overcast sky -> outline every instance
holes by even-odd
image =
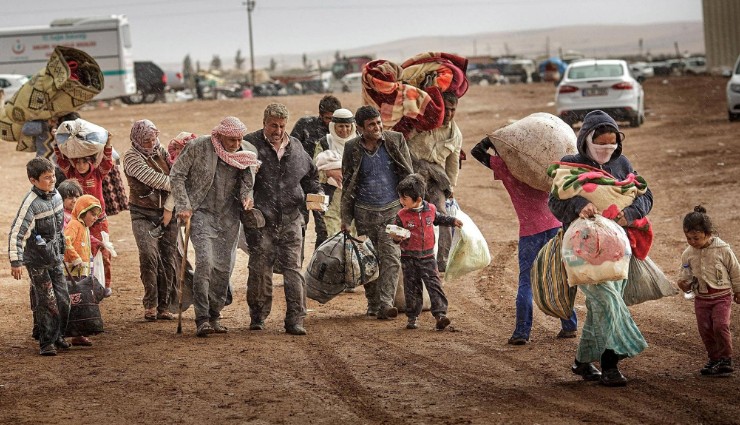
[[[460,35],[491,32],[525,30],[585,24],[642,24],[655,22],[698,21],[702,19],[701,0],[399,0],[256,0],[252,15],[255,57],[284,54],[342,50],[418,36]],[[12,2],[12,7],[6,4],[0,16],[0,28],[33,25],[45,25],[56,18],[120,14],[128,15],[131,25],[134,60],[148,59],[163,63],[181,63],[186,54],[207,64],[216,53],[226,63],[232,61],[238,48],[245,57],[249,57],[249,38],[247,12],[242,0],[27,0]]]

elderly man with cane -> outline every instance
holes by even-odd
[[[197,337],[204,337],[212,333],[227,333],[227,328],[220,323],[220,313],[225,304],[230,273],[233,265],[231,253],[235,246],[239,232],[240,210],[251,209],[253,202],[249,195],[253,182],[249,167],[259,165],[256,156],[241,139],[247,132],[246,126],[236,117],[226,117],[212,131],[210,136],[202,136],[189,143],[174,165],[170,175],[178,219],[185,221],[190,220],[191,239],[196,253],[193,293]]]

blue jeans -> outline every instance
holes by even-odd
[[[529,339],[532,323],[533,299],[530,276],[530,272],[537,255],[542,247],[553,237],[557,234],[559,228],[554,228],[530,236],[520,237],[518,245],[519,272],[519,283],[516,301],[516,327],[512,337],[519,338]],[[570,320],[561,320],[562,329],[566,331],[573,331],[577,330],[577,318],[574,310]]]

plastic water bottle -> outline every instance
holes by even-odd
[[[688,300],[692,300],[695,298],[695,294],[693,290],[694,284],[693,286],[693,281],[692,283],[692,289],[684,292],[684,299]],[[688,273],[689,264],[683,264],[682,267],[686,270],[684,271]]]
[[[35,237],[35,239],[37,246],[46,246],[46,242],[41,236],[37,234]]]

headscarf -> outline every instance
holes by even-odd
[[[211,141],[217,155],[227,164],[233,167],[243,170],[250,166],[256,166],[261,164],[254,152],[244,150],[235,152],[227,152],[224,148],[220,140],[220,135],[231,137],[244,137],[247,133],[247,127],[236,117],[230,116],[223,119],[218,126],[214,127],[211,133]]]
[[[130,137],[133,147],[147,157],[151,156],[157,153],[160,146],[160,142],[158,136],[161,133],[151,121],[144,119],[135,122],[131,130]],[[144,140],[152,136],[152,135],[157,136],[155,143],[151,148],[145,148],[142,144]]]
[[[330,134],[326,136],[329,143],[329,148],[336,151],[341,155],[343,155],[344,145],[350,140],[357,136],[355,119],[351,111],[343,108],[340,108],[334,111],[329,127]],[[350,135],[344,139],[338,136],[335,129],[335,124],[346,123],[352,124],[351,125]]]
[[[173,165],[179,154],[188,142],[196,138],[197,136],[196,134],[187,132],[181,132],[174,138],[169,142],[167,150],[169,154],[168,161],[169,165]]]

